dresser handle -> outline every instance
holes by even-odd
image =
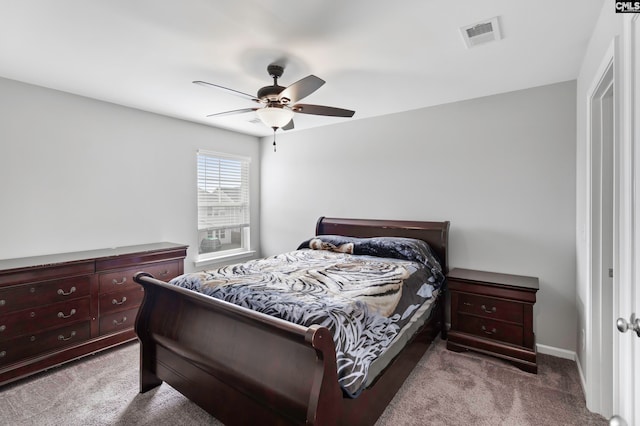
[[[122,281],[118,281],[115,279],[112,280],[112,284],[115,285],[120,285],[124,284],[127,280],[125,276],[124,278],[123,276]]]
[[[490,310],[485,307],[487,306],[483,304],[482,306],[481,304],[481,309],[486,313],[496,313],[496,308],[495,306],[490,309]]]
[[[112,300],[112,304],[115,305],[121,305],[125,303],[127,299],[126,297],[122,297],[122,300],[119,302],[115,299]]]
[[[116,321],[118,320],[113,320],[113,324],[114,326],[118,326],[123,325],[127,320],[127,316],[123,317],[121,322]]]
[[[489,332],[484,325],[481,328],[484,333],[490,335],[492,335],[496,333],[497,332],[496,328],[492,328],[491,332],[490,330]]]
[[[66,315],[62,312],[58,312],[57,317],[60,318],[68,318],[72,316],[76,313],[76,309],[71,309],[70,314],[68,315]]]
[[[161,276],[165,276],[169,274],[169,270],[163,270],[165,271],[160,271],[159,274]]]
[[[4,332],[6,329],[6,325],[0,325],[0,332]]]
[[[64,292],[64,290],[60,289],[57,290],[57,294],[59,295],[66,296],[70,295],[76,291],[76,287],[74,286],[68,291],[70,292]]]
[[[74,331],[72,331],[68,338],[67,336],[66,338],[62,335],[58,335],[58,340],[61,341],[65,341],[69,340],[75,336],[76,334],[76,332]]]
[[[0,352],[0,358],[7,356],[6,355],[6,350],[5,352],[4,350]]]
[[[5,306],[6,302],[3,298],[1,301],[0,299],[0,306]]]

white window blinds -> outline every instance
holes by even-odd
[[[249,160],[241,157],[233,157],[200,151],[197,155],[197,163],[198,219],[198,230],[216,230],[232,228],[241,228],[248,227],[250,223],[249,200]]]

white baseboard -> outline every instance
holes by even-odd
[[[538,353],[540,353],[574,361],[578,360],[577,359],[577,355],[575,351],[571,351],[541,344],[537,344],[536,347]]]
[[[576,358],[575,360],[577,367],[583,392],[583,394],[586,399],[586,382],[584,373],[580,361],[576,354]]]

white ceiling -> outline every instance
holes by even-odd
[[[287,64],[279,85],[286,86],[312,73],[327,82],[302,102],[356,110],[354,118],[332,118],[299,114],[295,116],[296,130],[375,116],[575,79],[603,0],[400,0],[395,2],[371,0],[0,0],[0,76],[12,79],[257,136],[269,135],[272,131],[256,120],[255,113],[206,119],[208,114],[258,105],[224,91],[192,84],[192,80],[204,80],[250,94],[273,82],[265,69],[270,62]],[[499,15],[503,40],[467,49],[458,28]]]

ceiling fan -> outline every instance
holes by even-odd
[[[260,88],[255,96],[239,91],[204,81],[192,81],[199,85],[214,87],[263,105],[262,107],[246,108],[207,115],[209,117],[237,114],[255,111],[262,122],[274,130],[274,150],[275,148],[275,132],[278,128],[289,130],[294,128],[293,113],[341,117],[352,117],[356,111],[320,105],[296,103],[318,89],[326,82],[314,75],[310,75],[286,87],[278,85],[278,80],[284,72],[284,67],[273,63],[267,67],[268,74],[273,78],[273,85]]]

